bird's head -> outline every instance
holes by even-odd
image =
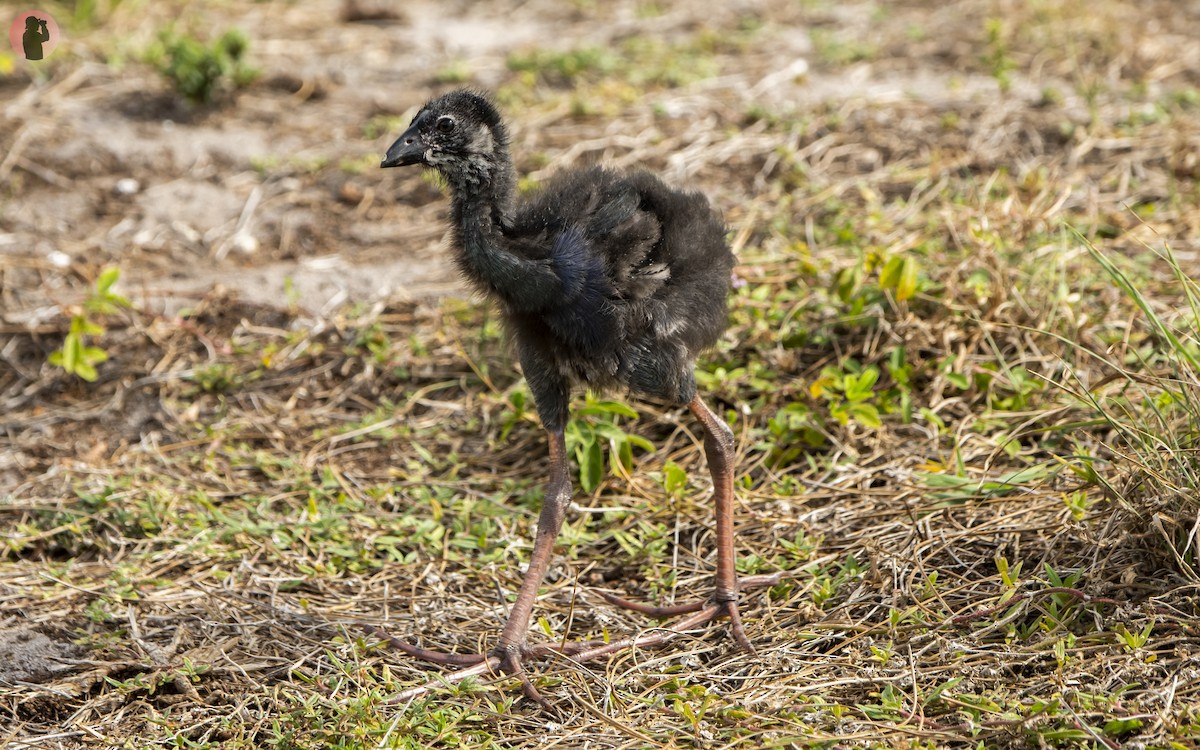
[[[465,90],[459,90],[430,101],[417,114],[406,131],[391,145],[381,163],[382,168],[419,164],[437,169],[453,183],[463,179],[486,179],[506,157],[507,132],[495,107],[484,96]]]

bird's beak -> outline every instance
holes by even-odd
[[[405,131],[389,148],[380,166],[385,168],[411,165],[423,162],[426,148],[415,126]]]

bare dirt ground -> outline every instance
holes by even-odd
[[[221,2],[197,5],[125,1],[72,28],[68,7],[53,5],[66,39],[46,66],[0,75],[0,733],[2,747],[549,747],[686,747],[781,746],[1186,747],[1200,738],[1200,643],[1195,568],[1194,529],[1165,512],[1132,513],[1120,501],[1147,484],[1122,468],[1111,431],[1050,383],[1102,393],[1114,374],[1093,351],[1133,369],[1154,357],[1132,307],[1096,271],[1063,222],[1131,265],[1163,314],[1183,321],[1180,283],[1145,253],[1169,244],[1186,275],[1200,276],[1200,43],[1200,5],[1170,2],[610,2]],[[362,637],[354,623],[373,622],[437,648],[478,651],[492,637],[518,579],[545,468],[545,449],[495,319],[463,294],[445,256],[445,197],[417,172],[376,168],[387,145],[422,101],[457,84],[493,90],[511,120],[517,168],[533,182],[556,169],[596,161],[649,168],[706,192],[724,213],[742,260],[731,333],[705,368],[707,389],[736,423],[741,461],[740,552],[747,570],[793,570],[794,582],[750,600],[748,619],[760,656],[735,653],[716,627],[663,649],[581,667],[560,659],[533,666],[554,716],[516,700],[509,682],[393,705],[388,699],[432,673]],[[691,426],[673,410],[637,404],[656,455],[638,455],[633,477],[615,472],[578,503],[541,606],[537,638],[619,637],[650,626],[644,618],[604,606],[594,587],[649,599],[703,595],[710,574],[704,465]],[[259,79],[209,105],[188,105],[139,55],[170,21],[203,36],[235,26],[246,32]],[[99,379],[87,384],[47,364],[103,267],[116,265],[135,310],[107,317]],[[850,360],[879,368],[897,395],[878,428],[817,418],[825,369]],[[849,280],[907,252],[921,260],[921,293],[906,303],[885,290],[864,303]],[[667,460],[687,470],[689,493],[665,490]],[[1114,474],[1090,480],[1076,460],[1087,450]],[[900,347],[914,364],[909,382],[888,364]],[[933,417],[901,419],[904,397]]]

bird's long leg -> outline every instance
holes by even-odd
[[[688,406],[705,427],[705,450],[714,487],[718,552],[715,592],[711,599],[673,607],[654,607],[602,594],[612,603],[659,617],[689,614],[667,627],[609,643],[524,644],[534,597],[547,567],[551,547],[561,525],[569,490],[561,432],[551,435],[552,476],[539,524],[538,535],[528,572],[501,639],[501,647],[489,657],[475,656],[476,663],[425,684],[405,690],[392,700],[399,702],[412,699],[444,685],[495,671],[498,666],[501,671],[521,676],[524,693],[542,704],[542,699],[530,682],[521,675],[520,657],[560,653],[578,663],[605,657],[630,648],[649,648],[659,646],[686,632],[724,616],[730,618],[732,635],[741,647],[752,653],[754,649],[745,634],[737,606],[737,592],[780,583],[786,572],[737,578],[735,566],[733,517],[733,436],[727,425],[707,408],[698,395]],[[472,664],[471,660],[459,657],[441,663],[464,665]],[[404,651],[428,659],[422,650],[409,646]]]
[[[541,584],[549,567],[555,541],[560,531],[571,495],[571,488],[567,464],[564,431],[561,427],[548,431],[551,465],[551,474],[539,518],[537,530],[528,568],[494,652],[501,656],[500,669],[507,674],[522,675],[521,658],[526,641],[532,610]],[[522,687],[527,696],[541,704],[545,703],[531,683],[522,676]]]
[[[391,636],[377,626],[363,625],[365,631],[385,641],[390,646],[417,658],[444,665],[469,667],[448,677],[452,682],[474,675],[496,671],[520,677],[524,694],[544,706],[544,700],[523,673],[522,657],[528,653],[539,655],[557,649],[540,647],[530,649],[526,644],[527,633],[538,591],[549,567],[555,541],[560,531],[571,496],[571,490],[563,428],[548,430],[551,465],[550,474],[529,565],[496,647],[488,654],[450,654],[422,648]],[[565,651],[584,649],[594,644],[580,644]]]
[[[747,577],[739,582],[736,571],[734,517],[734,436],[727,424],[710,410],[697,393],[687,405],[705,429],[704,450],[714,489],[715,525],[717,560],[713,598],[708,602],[701,601],[670,607],[658,607],[636,603],[607,593],[601,594],[610,603],[658,617],[667,617],[694,612],[704,611],[710,613],[699,624],[723,616],[730,618],[730,632],[739,646],[753,654],[754,649],[745,632],[738,608],[738,595],[740,590],[773,585],[781,580],[782,574]],[[689,624],[697,618],[688,618]]]
[[[705,430],[704,445],[705,454],[714,489],[715,527],[717,550],[714,601],[718,603],[729,602],[736,603],[729,615],[736,620],[736,604],[738,588],[736,573],[734,517],[734,493],[733,482],[734,436],[728,425],[711,411],[697,393],[687,406],[702,424]],[[749,648],[749,643],[738,624],[734,635],[744,647]]]

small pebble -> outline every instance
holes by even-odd
[[[254,236],[247,233],[238,232],[233,238],[231,243],[234,250],[244,254],[251,254],[256,252],[259,248],[259,244],[257,240]]]
[[[122,178],[117,181],[115,185],[115,190],[117,194],[127,196],[136,194],[140,189],[140,184],[136,179],[130,178]]]
[[[338,197],[340,201],[347,204],[356,205],[360,203],[364,196],[363,189],[355,183],[347,181],[341,185],[338,191]]]

